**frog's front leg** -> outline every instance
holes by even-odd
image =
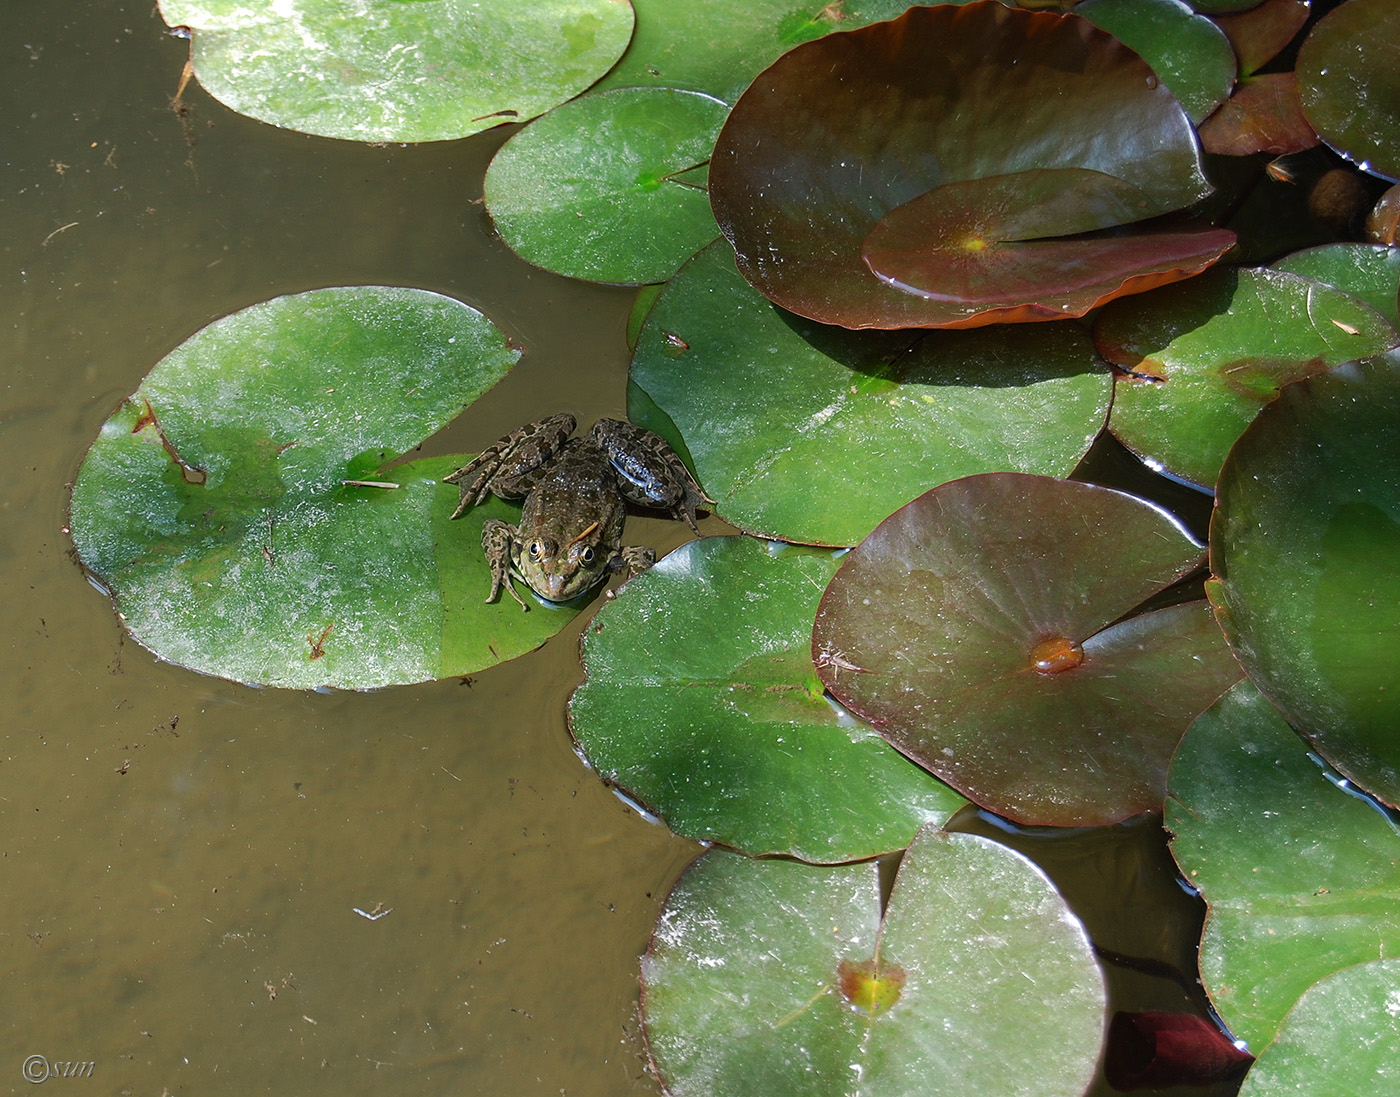
[[[698,534],[695,509],[703,504],[713,504],[674,449],[658,434],[623,421],[605,418],[598,420],[592,431],[592,438],[602,447],[618,476],[620,494],[630,503],[669,511]]]
[[[624,546],[619,549],[618,555],[610,563],[610,570],[614,572],[624,572],[624,579],[630,579],[655,565],[655,552],[652,548],[644,546]]]
[[[485,519],[482,530],[482,548],[491,570],[492,580],[486,603],[495,602],[503,583],[511,595],[526,612],[529,608],[513,588],[511,573],[513,562],[512,547],[517,543],[519,536],[518,528],[496,519]]]
[[[444,482],[461,484],[460,503],[450,518],[456,519],[469,507],[478,504],[491,492],[502,498],[517,498],[527,493],[533,474],[551,459],[575,428],[577,422],[571,414],[563,413],[527,424],[512,431],[489,446],[472,461],[444,478]]]

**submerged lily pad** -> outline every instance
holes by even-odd
[[[1348,0],[1319,20],[1300,48],[1296,65],[1302,109],[1315,129],[1329,145],[1367,171],[1400,181],[1400,66],[1396,61],[1395,43],[1400,40],[1400,7],[1391,0]]]
[[[1222,470],[1211,531],[1212,580],[1206,588],[1233,649],[1257,685],[1336,768],[1392,806],[1400,803],[1400,480],[1400,351],[1366,362],[1345,365],[1285,388],[1245,432]]]
[[[626,0],[364,0],[349,6],[337,0],[157,0],[165,22],[191,31],[191,60],[200,85],[231,109],[272,124],[322,136],[364,141],[433,141],[459,138],[503,123],[525,121],[578,94],[599,78],[623,54],[633,30],[633,12]]]
[[[124,624],[138,641],[170,662],[244,682],[300,688],[331,686],[368,688],[469,672],[531,650],[569,621],[575,610],[483,605],[490,578],[480,550],[481,521],[493,516],[513,521],[518,509],[495,500],[449,525],[458,492],[438,480],[465,458],[443,457],[383,469],[449,420],[508,371],[520,354],[485,316],[455,300],[422,290],[353,286],[280,297],[226,317],[197,333],[157,364],[105,425],[85,459],[72,491],[71,530],[81,561],[111,592]]]
[[[614,283],[660,282],[668,279],[687,258],[719,234],[710,210],[703,173],[729,105],[707,95],[670,89],[623,89],[587,96],[557,108],[510,139],[495,156],[485,177],[485,203],[504,241],[525,260],[554,272],[577,278]]]
[[[973,473],[1007,470],[1067,476],[1088,449],[1107,415],[1111,381],[1082,328],[1073,324],[996,327],[967,332],[853,332],[822,326],[776,309],[738,275],[730,249],[721,241],[691,260],[662,293],[647,317],[631,367],[630,419],[685,444],[702,483],[726,520],[752,532],[801,542],[853,545],[900,505],[938,483]]]
[[[1396,331],[1371,309],[1346,293],[1300,276],[1272,270],[1236,269],[1214,271],[1182,286],[1169,287],[1135,301],[1111,305],[1098,316],[1094,328],[1095,342],[1105,359],[1134,375],[1117,378],[1109,428],[1126,446],[1175,475],[1206,487],[1213,486],[1228,450],[1257,413],[1287,382],[1321,372],[1340,362],[1385,351],[1400,341]]]
[[[644,1025],[655,1068],[668,1092],[689,1097],[729,1097],[740,1094],[864,1097],[901,1093],[1016,1094],[1020,1097],[1079,1097],[1093,1075],[1103,1030],[1105,991],[1086,932],[1039,870],[1022,856],[985,838],[924,829],[906,852],[882,920],[878,866],[868,863],[829,869],[708,852],[679,880],[662,913],[642,969]]]
[[[811,624],[820,594],[838,565],[832,554],[789,547],[777,552],[750,538],[709,538],[683,546],[637,579],[601,610],[583,639],[585,681],[570,699],[569,718],[574,735],[594,768],[659,814],[676,833],[758,854],[783,853],[816,862],[851,861],[904,847],[925,821],[943,822],[966,801],[899,756],[878,735],[825,700],[809,658]]]
[[[1208,907],[1200,958],[1201,976],[1212,1002],[1234,1034],[1259,1051],[1273,1040],[1291,1006],[1309,986],[1338,970],[1400,949],[1400,834],[1374,806],[1337,788],[1308,756],[1307,746],[1247,680],[1234,688],[1191,726],[1172,763],[1165,824],[1173,834],[1172,849],[1186,879],[1201,890]],[[1303,1089],[1332,1092],[1330,1085]]]
[[[1077,316],[1107,299],[1199,273],[1231,246],[1234,234],[1213,228],[1156,229],[1148,240],[1117,232],[1082,235],[1179,210],[1208,193],[1191,126],[1181,107],[1138,55],[1079,16],[1026,12],[983,0],[976,3],[913,8],[898,19],[799,45],[762,73],[740,99],[720,135],[711,168],[711,201],[721,227],[734,246],[741,272],[771,300],[805,317],[855,328],[954,327]]]
[[[1200,566],[1203,551],[1169,515],[1141,499],[1087,483],[993,473],[943,484],[892,515],[846,558],[822,599],[812,638],[813,658],[828,689],[903,752],[979,804],[1022,824],[1068,826],[1105,824],[1160,807],[1170,755],[1190,722],[1241,676],[1202,600],[1143,612],[1141,605]]]
[[[1313,1092],[1358,1097],[1400,1091],[1400,958],[1362,963],[1331,976],[1311,987],[1293,1007],[1273,1043],[1263,1051],[1239,1092],[1239,1097],[1275,1097]]]

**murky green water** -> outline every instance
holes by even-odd
[[[444,292],[481,308],[528,349],[514,373],[423,449],[426,454],[472,451],[522,421],[563,409],[584,421],[625,412],[625,320],[632,292],[568,282],[526,267],[497,242],[479,202],[483,168],[505,134],[414,148],[370,148],[289,134],[231,114],[192,86],[185,118],[170,109],[187,45],[168,36],[150,0],[6,0],[0,13],[0,324],[2,481],[0,727],[0,1092],[32,1092],[20,1071],[27,1056],[92,1064],[90,1076],[45,1083],[66,1093],[655,1094],[637,1027],[637,962],[669,885],[698,849],[630,812],[574,754],[562,712],[580,675],[575,643],[582,621],[537,653],[473,678],[360,695],[254,691],[162,664],[122,636],[108,602],[84,581],[63,531],[68,487],[99,425],[159,358],[212,319],[275,295],[342,283],[404,284]],[[1196,910],[1178,896],[1155,829],[1137,826],[1042,847],[1105,948],[1189,964]],[[1119,1001],[1130,1009],[1179,1005],[1192,997],[1168,976],[1114,975]],[[642,522],[639,536],[666,552],[685,538],[678,523]]]

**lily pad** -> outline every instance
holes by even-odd
[[[1287,387],[1242,436],[1222,471],[1211,532],[1212,580],[1206,589],[1232,647],[1257,685],[1338,770],[1391,805],[1400,804],[1400,536],[1400,357],[1400,353],[1341,367]]]
[[[1202,600],[1143,611],[1142,604],[1201,566],[1202,550],[1168,514],[1141,499],[1095,485],[1011,474],[989,474],[943,484],[893,514],[847,557],[822,598],[813,633],[813,658],[827,687],[838,700],[871,723],[895,746],[978,804],[1022,824],[1069,826],[1106,824],[1161,807],[1170,755],[1190,722],[1241,676]]]
[[[546,269],[575,278],[614,283],[660,282],[668,279],[685,260],[719,234],[709,206],[703,171],[729,107],[721,101],[699,93],[659,89],[623,89],[585,96],[552,111],[511,138],[494,157],[485,177],[485,203],[504,241],[523,258]]]
[[[636,13],[636,28],[630,45],[619,63],[594,87],[593,92],[624,87],[661,87],[699,91],[733,104],[756,75],[792,47],[834,31],[850,29],[903,14],[909,0],[843,0],[837,3],[810,0],[804,5],[793,0],[632,0]]]
[[[1296,67],[1302,108],[1310,123],[1330,146],[1366,171],[1400,181],[1400,65],[1396,64],[1395,43],[1400,40],[1400,8],[1390,0],[1347,0],[1318,22],[1300,48]]]
[[[1222,30],[1238,60],[1239,71],[1242,76],[1252,75],[1279,54],[1306,24],[1311,8],[1310,0],[1264,0],[1242,11],[1218,16],[1213,21]]]
[[[1400,307],[1396,306],[1400,293],[1400,248],[1356,243],[1335,243],[1316,247],[1297,252],[1273,264],[1274,268],[1303,276],[1336,287],[1363,301],[1381,315],[1394,327],[1400,327]]]
[[[632,363],[629,417],[687,446],[699,477],[725,519],[752,532],[810,543],[851,546],[900,505],[938,483],[973,473],[1005,470],[1067,475],[1088,449],[1107,415],[1110,378],[1078,324],[996,327],[967,332],[851,332],[806,321],[771,305],[738,275],[730,249],[720,241],[689,262],[662,293],[648,316]]]
[[[1191,120],[1198,123],[1228,97],[1236,72],[1236,56],[1225,34],[1213,21],[1197,14],[1181,0],[1085,0],[1074,7],[1074,11],[1142,56],[1177,98]]]
[[[363,141],[415,142],[456,139],[503,123],[525,121],[580,93],[607,71],[626,49],[633,27],[633,12],[626,0],[364,0],[350,6],[335,0],[157,0],[165,22],[191,32],[191,59],[196,77],[210,94],[236,111],[268,123],[317,135]]]
[[[1234,234],[1213,228],[1155,229],[1148,244],[1129,232],[1092,233],[1178,210],[1208,194],[1190,122],[1177,102],[1139,56],[1079,16],[1027,12],[982,0],[962,6],[914,7],[898,19],[799,45],[762,73],[740,99],[718,139],[710,174],[712,207],[746,278],[777,304],[809,318],[854,328],[954,327],[1077,316],[1107,299],[1199,273],[1231,245]]]
[[[882,921],[878,869],[873,863],[821,869],[790,862],[749,860],[718,851],[706,854],[681,878],[664,908],[642,969],[644,1025],[653,1061],[666,1090],[681,1097],[722,1097],[742,1093],[869,1096],[921,1092],[1079,1097],[1093,1075],[1104,1024],[1105,990],[1087,936],[1058,894],[1031,861],[987,839],[925,828],[906,852]]]
[[[1302,151],[1319,145],[1319,138],[1303,113],[1299,97],[1296,75],[1290,72],[1260,74],[1243,79],[1227,102],[1201,124],[1199,131],[1201,143],[1205,151],[1216,155],[1245,156],[1262,153],[1279,156]]]
[[[157,364],[105,425],[85,459],[73,489],[70,529],[82,563],[111,593],[123,622],[139,642],[170,662],[244,682],[276,686],[369,688],[465,673],[531,650],[568,622],[575,610],[483,605],[490,577],[479,546],[481,521],[493,516],[513,521],[519,510],[496,500],[449,525],[458,492],[439,478],[466,459],[448,456],[383,468],[444,424],[507,372],[520,355],[486,317],[455,300],[422,290],[352,286],[276,298],[221,319],[197,333]]]
[[[711,538],[687,544],[627,585],[624,592],[601,610],[585,635],[582,650],[587,679],[569,701],[570,728],[595,769],[662,816],[676,833],[758,854],[783,853],[817,863],[851,860],[903,848],[929,820],[942,823],[966,801],[903,759],[872,731],[826,701],[809,657],[811,624],[820,594],[838,565],[832,554],[790,547],[780,551],[749,538]]]
[[[1310,988],[1291,1010],[1274,1042],[1262,1053],[1240,1091],[1239,1097],[1280,1097],[1287,1094],[1324,1092],[1342,1097],[1363,1097],[1400,1090],[1400,963],[1398,959],[1362,963],[1331,976]]]
[[[1208,907],[1200,960],[1202,980],[1217,1010],[1236,1036],[1260,1050],[1273,1040],[1291,1006],[1312,984],[1338,970],[1400,949],[1400,834],[1375,807],[1338,789],[1309,757],[1306,746],[1251,683],[1245,680],[1193,724],[1173,759],[1165,823],[1173,835],[1172,850],[1186,878],[1201,890]]]
[[[1093,333],[1101,356],[1132,375],[1117,378],[1109,428],[1127,447],[1176,476],[1207,487],[1213,485],[1229,448],[1259,411],[1287,382],[1321,372],[1343,361],[1378,353],[1396,345],[1400,337],[1380,315],[1348,294],[1303,277],[1272,270],[1222,269],[1183,285],[1164,289],[1136,301],[1109,306],[1097,318]]]

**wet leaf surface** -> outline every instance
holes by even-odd
[[[1400,694],[1395,669],[1400,666],[1400,355],[1345,365],[1286,388],[1239,440],[1221,474],[1211,536],[1212,581],[1206,588],[1233,649],[1260,688],[1331,763],[1358,784],[1393,805],[1400,804]]]
[[[632,364],[629,418],[686,445],[705,488],[726,520],[752,532],[801,542],[853,545],[900,505],[940,482],[974,473],[1007,470],[1066,475],[1089,447],[1107,415],[1110,378],[1080,326],[1073,324],[996,327],[967,332],[851,332],[798,318],[773,306],[739,276],[728,246],[721,241],[699,254],[668,285],[648,315]]]
[[[1201,890],[1208,906],[1201,956],[1201,976],[1213,1003],[1233,1033],[1258,1054],[1271,1042],[1294,1002],[1314,983],[1343,968],[1396,951],[1400,938],[1400,832],[1369,803],[1336,787],[1308,754],[1308,747],[1248,680],[1232,689],[1191,727],[1171,764],[1165,825],[1173,835],[1172,849],[1186,879]]]
[[[1400,181],[1400,68],[1396,56],[1396,44],[1400,39],[1400,8],[1389,0],[1349,0],[1324,16],[1300,47],[1296,68],[1302,109],[1314,128],[1330,146],[1365,170]]]
[[[904,847],[924,822],[946,820],[966,801],[901,757],[872,731],[825,700],[809,657],[811,624],[821,592],[838,564],[830,552],[766,546],[751,538],[708,538],[677,549],[603,608],[585,634],[582,650],[586,679],[569,702],[570,725],[582,751],[597,770],[657,813],[679,834],[758,854],[781,853],[820,863],[868,857]]]
[[[1255,75],[1242,81],[1228,100],[1198,128],[1203,150],[1218,155],[1247,156],[1262,152],[1278,156],[1297,152],[1317,146],[1320,140],[1302,111],[1295,74],[1291,72]]]
[[[231,109],[269,123],[312,134],[361,141],[430,141],[456,139],[504,123],[525,121],[574,96],[596,81],[622,54],[632,33],[633,13],[626,0],[438,0],[431,2],[363,0],[351,7],[334,0],[158,0],[166,23],[192,30],[191,58],[201,86]]]
[[[1109,428],[1126,446],[1173,474],[1206,487],[1214,484],[1227,451],[1258,412],[1287,382],[1323,371],[1338,363],[1394,347],[1400,337],[1377,313],[1348,294],[1297,275],[1270,270],[1222,269],[1177,287],[1169,287],[1135,301],[1108,306],[1096,319],[1093,336],[1101,356],[1135,376],[1118,376]]]
[[[1290,1012],[1273,1044],[1264,1050],[1240,1091],[1240,1097],[1263,1097],[1312,1092],[1361,1095],[1388,1092],[1400,1087],[1400,1026],[1395,1021],[1400,1012],[1400,960],[1388,959],[1359,964],[1320,981],[1308,990]]]
[[[700,858],[677,884],[663,911],[643,966],[643,1010],[648,1043],[662,1081],[671,1093],[719,1096],[737,1093],[865,1095],[915,1092],[935,1081],[940,1091],[1078,1097],[1093,1074],[1103,1027],[1104,989],[1085,931],[1038,869],[1019,855],[987,839],[925,828],[905,855],[882,922],[878,870],[873,863],[821,869],[784,861],[757,861],[715,851]]]
[[[1356,243],[1337,243],[1310,248],[1293,254],[1273,264],[1274,268],[1303,276],[1338,288],[1361,300],[1380,314],[1394,327],[1400,327],[1400,307],[1396,306],[1400,293],[1400,248]]]
[[[1305,25],[1311,9],[1310,0],[1263,0],[1263,2],[1237,13],[1220,15],[1213,20],[1226,36],[1237,58],[1241,75],[1252,75],[1282,51]]]
[[[1077,284],[1098,259],[1123,252],[1122,237],[1088,237],[1073,242],[1080,258],[1066,279],[1037,273],[1034,292],[1010,292],[998,282],[1007,261],[1002,244],[1050,238],[1149,217],[1180,209],[1208,193],[1188,118],[1140,57],[1081,18],[1015,10],[988,1],[912,9],[899,19],[811,42],[791,50],[752,83],[721,132],[711,170],[711,204],[747,278],[773,301],[800,315],[849,327],[967,326],[1005,320],[1041,320],[1081,314],[1098,301],[1198,272],[1225,251],[1233,237],[1220,229],[1202,236],[1191,260],[1174,258],[1164,267],[1147,264],[1112,288]],[[907,249],[936,245],[954,219],[963,261],[903,279],[873,230],[891,216],[888,236],[917,230]],[[1091,202],[1050,200],[1046,172],[1094,172],[1108,180]],[[897,211],[925,194],[928,210]],[[946,194],[954,213],[938,214]]]
[[[511,138],[494,157],[485,179],[485,204],[505,242],[528,262],[567,276],[610,283],[645,283],[666,281],[687,258],[718,235],[702,175],[729,105],[705,95],[668,89],[623,89],[581,97],[554,110]]]
[[[870,722],[894,745],[979,804],[1019,823],[1072,826],[1110,823],[1161,806],[1169,756],[1192,719],[1241,676],[1202,600],[1141,612],[1141,604],[1201,565],[1202,551],[1168,515],[1142,500],[1105,488],[1047,478],[995,473],[943,484],[891,516],[846,558],[822,599],[813,634],[813,658],[832,695]]]
[[[124,624],[137,640],[164,659],[202,672],[267,686],[368,688],[465,673],[533,649],[568,622],[577,610],[544,608],[523,615],[513,603],[483,605],[490,575],[480,550],[480,525],[487,516],[515,522],[519,509],[496,500],[449,524],[458,491],[438,480],[466,459],[448,456],[384,468],[441,426],[505,374],[520,355],[488,319],[457,301],[422,290],[354,286],[277,298],[216,321],[163,358],[104,426],[74,482],[71,531],[82,563],[110,589]]]

